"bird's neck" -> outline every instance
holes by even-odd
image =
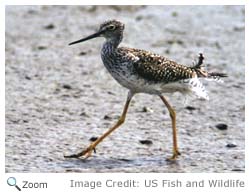
[[[102,51],[103,49],[106,53],[110,53],[115,52],[115,51],[118,47],[122,40],[122,36],[118,36],[120,37],[117,37],[113,38],[115,37],[109,38],[107,38],[103,46]]]

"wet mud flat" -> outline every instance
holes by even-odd
[[[6,172],[170,172],[245,172],[245,64],[244,60],[245,42],[244,6],[239,6],[6,6],[6,78],[6,99],[5,117],[6,125],[5,136],[6,144]],[[224,79],[224,83],[202,81],[209,92],[210,101],[203,101],[190,97],[186,100],[181,94],[167,95],[169,102],[176,108],[179,146],[182,155],[174,162],[165,161],[172,154],[172,136],[170,116],[159,97],[142,94],[136,95],[132,101],[125,124],[103,141],[97,148],[97,153],[87,160],[73,159],[65,159],[63,155],[77,152],[88,146],[91,140],[98,137],[118,120],[128,91],[115,82],[101,63],[100,50],[104,40],[99,38],[74,46],[68,46],[68,43],[93,33],[103,21],[110,19],[118,19],[126,24],[123,45],[152,51],[184,64],[191,65],[202,50],[207,68],[212,71],[226,72],[230,76]]]

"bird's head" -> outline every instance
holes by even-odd
[[[69,45],[71,45],[82,42],[98,37],[104,37],[108,40],[115,39],[122,39],[124,28],[124,24],[116,20],[110,20],[101,24],[99,30],[97,32],[82,39],[69,43]]]

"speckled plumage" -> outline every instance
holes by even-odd
[[[120,84],[129,89],[135,92],[142,92],[152,94],[156,94],[179,91],[183,93],[189,91],[191,86],[186,84],[187,79],[198,77],[196,73],[192,68],[184,66],[159,55],[147,51],[131,48],[122,47],[109,50],[110,53],[106,53],[106,48],[109,43],[110,42],[106,42],[103,47],[101,55],[103,62],[105,66],[111,74]]]
[[[118,47],[123,37],[124,26],[121,22],[114,20],[105,22],[101,25],[99,31],[101,32],[106,30],[111,25],[115,26],[116,31],[112,31],[105,34],[106,40],[102,48],[101,53],[102,60],[106,68],[117,81],[123,86],[135,92],[142,92],[151,94],[172,93],[178,91],[184,93],[189,93],[194,92],[199,97],[206,99],[208,99],[205,89],[197,77],[200,76],[204,77],[206,74],[198,75],[195,68],[182,65],[157,54],[143,50],[124,47]]]

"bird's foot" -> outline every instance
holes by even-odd
[[[88,158],[92,155],[92,150],[95,154],[96,152],[95,147],[92,143],[91,145],[88,145],[90,146],[79,153],[70,155],[64,155],[64,158],[78,158],[83,157],[83,159],[87,159]]]
[[[180,154],[181,156],[181,153],[177,150],[176,149],[173,153],[173,155],[169,158],[167,158],[167,161],[175,161]]]

